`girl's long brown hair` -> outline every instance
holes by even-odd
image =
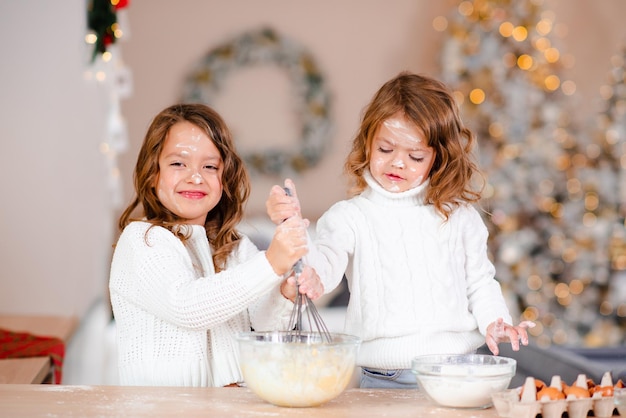
[[[187,121],[195,125],[210,137],[219,151],[224,165],[222,176],[223,193],[219,203],[208,213],[205,225],[208,239],[213,248],[213,259],[216,271],[221,271],[225,266],[226,261],[240,237],[235,228],[243,217],[243,207],[250,193],[249,177],[242,160],[236,152],[231,133],[223,120],[217,112],[204,104],[176,104],[161,111],[153,120],[148,129],[138,156],[134,174],[134,187],[136,196],[120,217],[118,224],[121,231],[131,222],[137,220],[145,220],[156,226],[162,226],[175,233],[184,241],[187,237],[177,232],[175,225],[182,223],[182,219],[164,207],[157,197],[155,185],[159,174],[159,157],[166,138],[172,126],[180,122]],[[133,212],[140,207],[142,215],[133,217]]]
[[[366,184],[363,173],[370,165],[370,147],[375,135],[382,122],[400,112],[421,131],[427,144],[435,150],[435,160],[429,175],[430,183],[426,197],[426,203],[431,204],[447,219],[456,206],[464,202],[475,202],[480,199],[481,188],[476,189],[473,180],[476,174],[482,177],[471,153],[475,140],[473,133],[462,123],[459,110],[454,98],[446,86],[439,81],[420,75],[403,72],[381,86],[365,110],[360,127],[352,143],[352,147],[343,169],[350,179],[352,196],[365,190]]]

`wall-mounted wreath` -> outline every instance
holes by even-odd
[[[287,38],[281,36],[268,27],[242,34],[231,41],[218,46],[210,51],[186,80],[183,97],[184,102],[199,102],[211,105],[220,90],[225,78],[232,72],[243,67],[261,64],[270,64],[284,68],[293,84],[298,106],[295,110],[301,123],[300,137],[293,146],[286,149],[265,148],[261,151],[249,152],[241,151],[242,157],[250,169],[263,174],[284,175],[302,172],[318,163],[327,147],[331,129],[330,108],[330,95],[325,87],[323,77],[313,57],[306,49]]]

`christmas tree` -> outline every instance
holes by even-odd
[[[619,52],[611,57],[612,68],[609,73],[608,84],[603,86],[600,91],[602,97],[595,135],[595,141],[602,151],[602,157],[597,160],[603,171],[609,172],[612,176],[613,181],[605,183],[605,199],[611,202],[614,211],[605,211],[607,218],[614,220],[609,250],[610,264],[613,273],[607,291],[607,296],[600,311],[609,317],[614,317],[624,328],[626,313],[626,228],[625,224],[626,214],[626,43]],[[607,323],[603,328],[614,337],[615,343],[621,342],[612,332],[613,328],[611,323]]]
[[[434,26],[447,33],[442,54],[443,79],[452,87],[461,106],[465,121],[478,137],[477,157],[486,175],[487,183],[481,204],[490,233],[490,251],[496,267],[497,277],[510,301],[511,308],[518,308],[519,320],[533,320],[537,325],[531,332],[541,346],[553,344],[595,346],[616,344],[624,339],[623,325],[626,306],[610,298],[611,285],[626,266],[618,253],[623,253],[623,215],[620,211],[620,196],[616,192],[620,177],[619,159],[614,159],[622,150],[609,149],[572,120],[575,84],[561,79],[566,60],[556,44],[554,13],[542,9],[540,1],[486,0],[461,1],[449,18],[436,18]]]

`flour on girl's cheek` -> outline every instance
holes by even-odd
[[[420,176],[416,178],[415,181],[410,184],[410,187],[411,189],[416,187],[423,183],[424,179],[424,176]],[[415,171],[413,168],[412,171]]]
[[[376,172],[381,171],[384,167],[386,163],[385,159],[381,157],[375,157],[370,160],[370,169],[372,172]]]
[[[166,203],[172,205],[176,208],[177,211],[181,211],[182,209],[172,191],[169,192],[159,187],[157,190],[157,196],[159,200],[163,203]]]

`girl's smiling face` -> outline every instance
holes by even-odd
[[[156,184],[158,198],[167,209],[183,219],[182,223],[204,225],[208,214],[220,201],[222,193],[222,180],[223,162],[218,149],[206,133],[190,122],[185,121],[174,124],[169,131],[159,158],[159,173]]]
[[[403,192],[416,187],[423,183],[428,177],[435,158],[435,152],[433,148],[428,146],[420,130],[402,114],[398,113],[384,121],[377,130],[371,143],[369,168],[374,179],[386,190],[390,192]]]

